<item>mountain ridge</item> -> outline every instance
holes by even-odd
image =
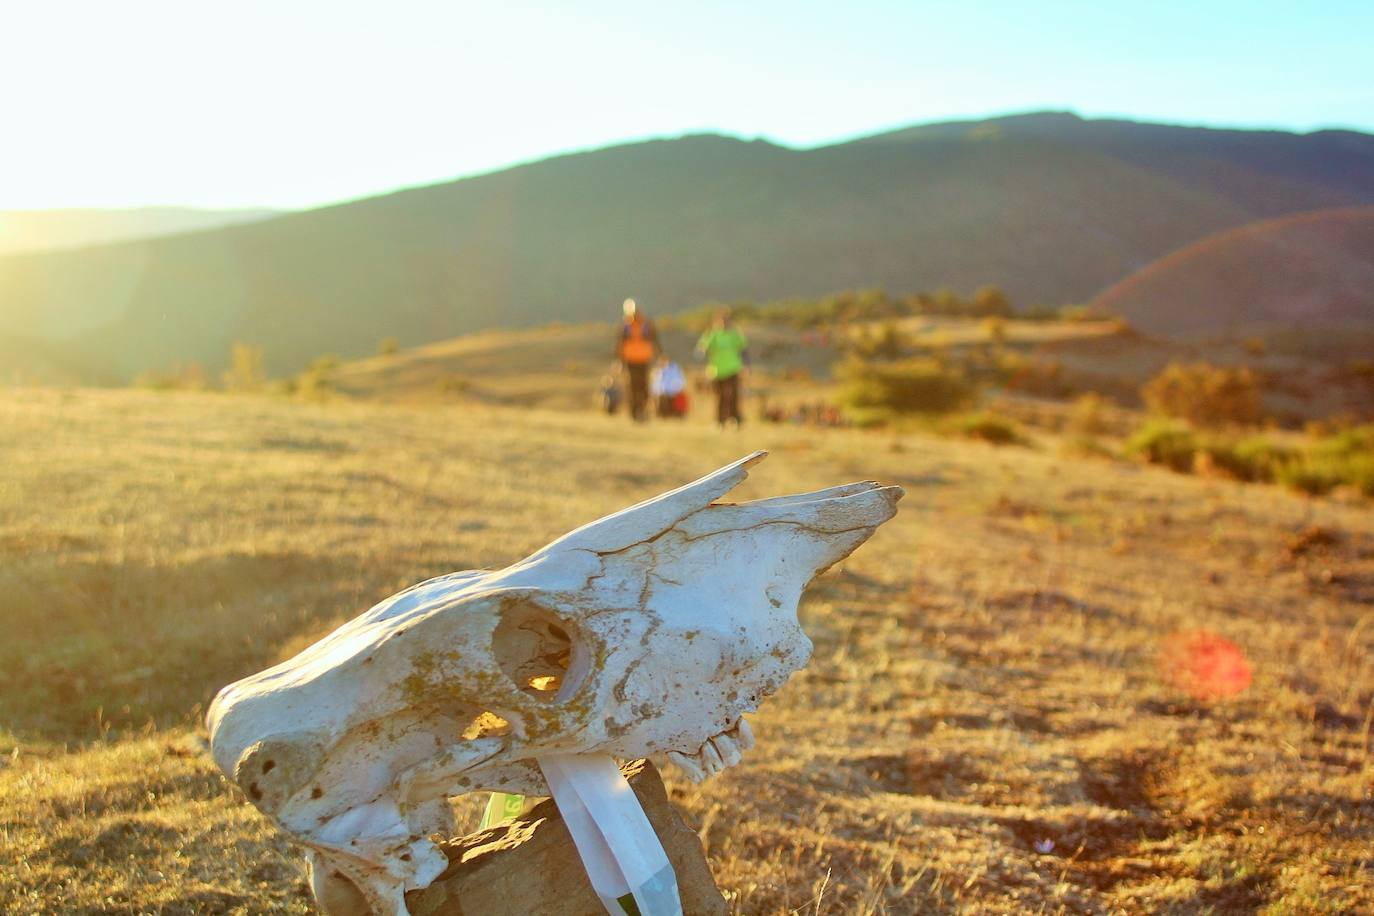
[[[0,331],[63,342],[123,377],[185,361],[221,366],[234,340],[263,344],[272,371],[293,371],[324,352],[362,356],[386,336],[411,345],[477,330],[604,318],[628,294],[660,313],[712,300],[816,295],[847,287],[885,286],[896,291],[1000,285],[1021,305],[1085,301],[1112,283],[1194,240],[1256,220],[1304,211],[1374,203],[1374,138],[1225,130],[1221,141],[1209,129],[1033,116],[911,128],[807,150],[707,133],[574,152],[486,174],[171,238],[0,259]]]

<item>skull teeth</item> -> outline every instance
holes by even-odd
[[[726,731],[707,740],[695,753],[685,754],[675,751],[667,752],[667,759],[680,769],[691,782],[698,783],[740,762],[744,751],[754,747],[754,737],[748,724],[742,717],[736,724]]]
[[[745,719],[741,717],[734,728],[735,740],[741,751],[746,751],[755,747],[755,740],[751,728]]]
[[[704,781],[707,775],[695,755],[689,756],[676,751],[667,751],[667,758],[684,773],[691,782],[698,783]]]
[[[741,752],[735,741],[727,734],[720,734],[706,743],[713,747],[722,763],[722,767],[729,767],[738,764],[742,758]]]

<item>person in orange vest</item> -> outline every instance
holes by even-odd
[[[646,419],[649,396],[649,376],[652,365],[659,352],[658,338],[653,324],[640,313],[634,299],[626,299],[623,306],[624,318],[617,339],[616,355],[627,376],[628,400],[631,418],[640,423]]]

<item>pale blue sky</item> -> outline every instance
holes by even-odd
[[[808,146],[915,122],[1049,108],[1175,122],[1310,130],[1334,125],[1374,131],[1374,2],[1208,2],[943,2],[697,2],[676,7],[642,2],[374,2],[43,1],[6,4],[0,12],[0,209],[163,204],[303,207],[457,177],[559,152],[633,139],[708,130]]]

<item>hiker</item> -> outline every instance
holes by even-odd
[[[651,379],[651,392],[654,397],[658,416],[662,418],[684,418],[687,411],[686,379],[681,367],[669,357],[663,356],[654,370]]]
[[[633,420],[641,422],[647,419],[648,388],[650,368],[659,349],[656,332],[651,322],[640,313],[634,300],[627,298],[623,305],[624,319],[617,338],[616,356],[627,376],[629,411]]]
[[[741,376],[749,362],[748,343],[744,334],[734,324],[732,314],[723,308],[717,315],[713,327],[704,333],[697,344],[697,353],[707,360],[707,373],[713,384],[717,397],[717,421],[723,429],[732,419],[737,428],[743,423],[739,405]]]

